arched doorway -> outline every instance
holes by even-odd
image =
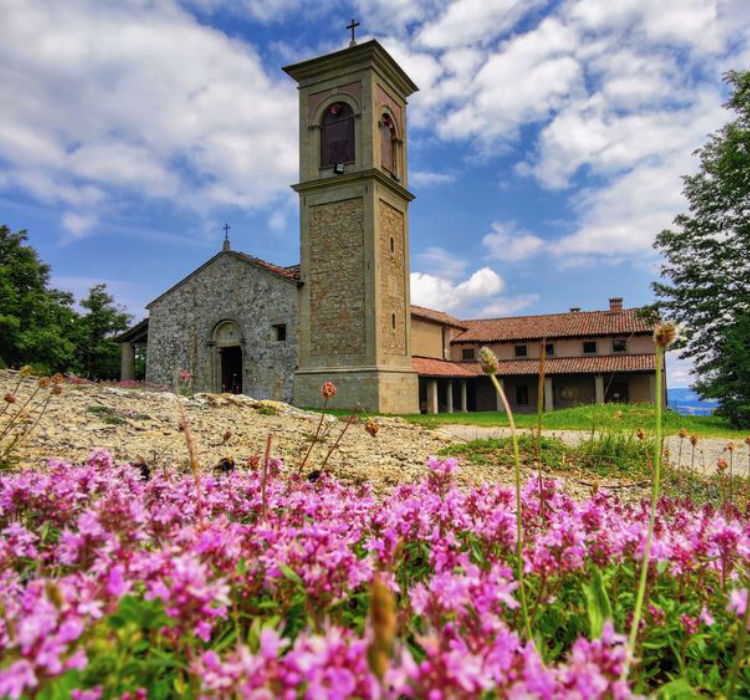
[[[223,321],[216,326],[214,333],[214,342],[218,358],[217,366],[220,392],[239,394],[243,393],[243,364],[242,337],[238,325],[233,321]]]

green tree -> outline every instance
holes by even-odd
[[[748,343],[750,322],[750,71],[728,73],[724,78],[732,90],[726,106],[736,113],[736,118],[709,137],[707,143],[698,151],[700,166],[697,174],[684,177],[684,190],[689,206],[688,212],[675,218],[673,229],[664,230],[656,239],[655,246],[666,257],[661,272],[663,280],[653,284],[661,310],[674,319],[685,324],[686,341],[682,356],[694,359],[698,379],[696,389],[705,397],[719,399],[721,409],[737,427],[750,427],[750,347]]]
[[[24,229],[14,233],[4,224],[0,228],[0,359],[9,366],[32,364],[45,371],[62,371],[68,368],[73,358],[75,348],[73,340],[76,328],[76,314],[73,308],[73,298],[70,294],[49,288],[50,267],[41,261],[33,247],[25,244],[29,236]]]
[[[105,283],[91,287],[87,298],[81,301],[80,305],[85,311],[78,320],[77,346],[76,353],[79,365],[86,377],[94,379],[112,379],[118,377],[120,370],[120,345],[112,339],[128,328],[132,320],[131,316],[114,303],[114,299],[107,291]]]

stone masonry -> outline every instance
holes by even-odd
[[[315,206],[311,209],[310,222],[310,269],[309,276],[311,311],[316,324],[311,334],[311,352],[314,357],[328,357],[342,355],[356,356],[364,354],[365,338],[365,315],[363,204],[361,197]]]
[[[255,398],[291,401],[293,392],[293,376],[297,361],[297,283],[282,278],[230,252],[222,252],[149,305],[149,316],[147,381],[172,386],[180,370],[189,370],[194,377],[194,388],[199,391],[218,391],[220,387],[220,362],[217,349],[213,344],[215,328],[223,321],[233,320],[240,329],[243,360],[243,393]],[[286,341],[277,340],[274,325],[286,325]]]
[[[406,355],[406,323],[407,323],[404,264],[405,260],[404,241],[404,214],[380,199],[379,206],[380,253],[380,290],[383,312],[380,316],[380,330],[383,350],[387,353],[399,355]]]

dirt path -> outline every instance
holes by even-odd
[[[735,446],[734,457],[734,475],[750,476],[748,460],[748,448],[741,439],[732,441],[721,438],[709,438],[701,437],[695,448],[694,470],[701,474],[715,473],[718,458],[730,459],[726,448],[728,443],[733,442]],[[506,437],[510,435],[509,428],[495,428],[465,425],[443,425],[441,429],[458,440],[469,441],[477,439]],[[590,437],[590,432],[570,430],[549,430],[542,433],[548,437],[557,437],[567,444],[574,446]],[[672,463],[677,466],[680,453],[680,437],[671,435],[665,441]],[[689,442],[686,438],[682,444],[682,452],[680,462],[682,468],[689,469],[691,465],[692,448]],[[532,432],[526,428],[519,432]]]

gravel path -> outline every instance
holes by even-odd
[[[729,460],[729,453],[726,448],[729,441],[734,443],[734,475],[750,476],[749,466],[748,447],[744,442],[744,438],[731,441],[723,438],[711,438],[701,437],[698,442],[695,449],[694,470],[702,474],[715,473],[718,458]],[[444,425],[442,430],[459,440],[468,441],[485,438],[498,438],[510,436],[509,428],[495,428],[465,425]],[[590,432],[570,430],[549,430],[542,433],[548,437],[557,437],[567,444],[574,446],[580,442],[590,437]],[[669,436],[665,441],[672,463],[677,465],[680,452],[680,436]],[[690,469],[692,446],[687,438],[682,443],[681,467]],[[532,432],[527,429],[518,432]]]

